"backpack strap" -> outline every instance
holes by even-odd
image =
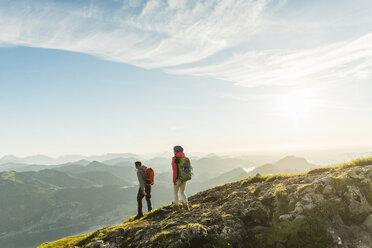
[[[175,156],[174,155],[174,159],[176,166],[177,164],[176,168],[177,166],[177,175],[176,179],[179,179],[180,175],[179,167],[178,167],[180,160],[180,158],[179,158]]]
[[[180,161],[180,158],[179,158],[175,156],[175,163],[178,165]]]

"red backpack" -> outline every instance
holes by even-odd
[[[154,184],[154,178],[155,174],[153,169],[152,168],[148,168],[145,170],[146,176],[146,180],[149,181],[149,184],[152,185]]]

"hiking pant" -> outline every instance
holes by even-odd
[[[178,193],[180,192],[182,199],[184,204],[188,205],[188,201],[187,197],[185,193],[186,186],[186,182],[182,182],[182,181],[178,179],[174,185],[174,193],[175,203],[177,206],[179,202]]]
[[[150,211],[152,210],[151,195],[151,185],[146,184],[145,187],[146,196],[145,197],[142,190],[140,187],[137,195],[138,209],[138,214],[141,215],[143,214],[142,209],[143,208],[142,204],[142,200],[144,197],[146,198],[148,211]]]

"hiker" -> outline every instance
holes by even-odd
[[[144,196],[146,199],[148,211],[152,211],[151,194],[151,182],[147,179],[146,175],[146,171],[147,167],[143,165],[141,161],[135,161],[135,166],[137,170],[137,175],[139,183],[139,188],[137,196],[138,209],[138,213],[136,217],[135,218],[137,219],[143,217],[142,206],[142,200]]]
[[[175,146],[173,149],[175,155],[172,159],[173,179],[174,188],[175,208],[179,210],[179,200],[178,193],[180,192],[182,198],[183,204],[185,209],[190,210],[187,197],[185,193],[186,185],[187,180],[191,180],[192,170],[189,159],[187,158],[186,157],[181,146]],[[188,169],[185,170],[190,170],[189,175],[186,175],[186,178],[182,177],[186,173],[182,173],[180,170],[179,166],[182,161],[182,164],[187,164],[188,162]]]

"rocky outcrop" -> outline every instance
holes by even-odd
[[[129,220],[120,225],[103,229],[89,235],[78,237],[72,237],[73,241],[59,243],[66,246],[56,246],[57,243],[45,244],[41,247],[108,248],[137,247],[247,247],[306,247],[357,248],[372,247],[372,165],[365,164],[361,166],[345,166],[337,168],[326,168],[313,170],[305,174],[293,175],[281,175],[263,176],[259,175],[204,191],[190,197],[191,210],[175,210],[172,205],[165,206],[149,213],[139,220]]]

